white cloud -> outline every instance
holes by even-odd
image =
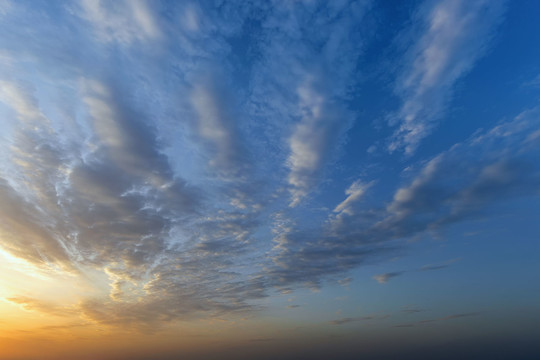
[[[199,32],[201,25],[201,21],[199,12],[199,8],[195,7],[192,3],[186,7],[181,18],[182,25],[188,30],[194,32]]]
[[[0,16],[5,15],[7,15],[11,10],[13,6],[10,0],[0,0]]]
[[[419,172],[403,186],[396,190],[388,205],[380,204],[374,207],[354,208],[358,201],[344,201],[352,209],[331,214],[323,225],[305,230],[294,229],[277,235],[275,240],[280,242],[279,252],[273,259],[276,266],[271,270],[271,274],[281,286],[297,283],[317,282],[332,274],[343,273],[363,264],[396,256],[406,244],[405,240],[429,231],[438,231],[452,224],[477,218],[489,212],[492,205],[507,200],[540,194],[540,169],[536,158],[540,143],[539,139],[529,140],[530,134],[537,132],[540,125],[540,109],[536,108],[519,115],[512,120],[504,122],[487,131],[480,132],[466,141],[455,145],[421,165]],[[382,283],[405,272],[401,271],[375,275],[375,280]],[[358,194],[361,200],[361,187],[352,186],[349,190],[350,195]],[[423,270],[433,270],[448,266],[449,262],[427,267]]]
[[[97,35],[102,41],[107,42],[115,41],[125,44],[129,44],[136,40],[141,41],[157,40],[163,35],[152,12],[147,1],[143,0],[126,0],[110,2],[106,2],[101,0],[81,0],[81,6],[83,11],[80,15],[91,23]]]
[[[395,245],[436,225],[453,222],[509,194],[535,192],[537,180],[521,162],[534,164],[540,138],[535,114],[480,135],[428,163],[417,164],[405,175],[414,177],[393,194],[383,178],[383,190],[368,198],[383,202],[373,205],[364,198],[372,182],[353,181],[341,200],[312,209],[291,209],[282,200],[296,206],[318,186],[339,148],[352,119],[348,92],[355,87],[360,55],[362,5],[333,2],[284,4],[270,9],[263,5],[254,9],[225,2],[218,9],[207,3],[173,6],[161,24],[153,17],[149,2],[85,2],[86,15],[98,35],[89,41],[76,19],[68,19],[75,30],[66,43],[57,40],[65,27],[36,27],[33,32],[55,34],[47,37],[20,37],[40,45],[16,52],[18,76],[40,87],[34,92],[13,83],[0,83],[0,89],[15,129],[6,150],[6,162],[14,160],[14,171],[0,170],[1,242],[10,253],[36,264],[94,268],[110,276],[112,299],[83,300],[78,308],[89,318],[104,324],[159,322],[245,310],[273,288],[301,284],[318,287],[324,278],[340,279],[351,269],[395,255]],[[416,103],[425,106],[427,93],[444,94],[468,66],[448,65],[467,51],[458,51],[454,57],[437,48],[441,36],[425,36],[410,57],[411,81],[403,74],[403,102],[410,111]],[[136,44],[163,36],[158,25],[167,26],[167,34],[177,42],[170,53],[152,59],[135,57],[128,48],[94,44],[95,39],[110,44]],[[201,162],[205,172],[185,180],[186,164],[193,153],[211,160]],[[107,82],[85,80],[79,92],[73,84],[78,76],[96,74],[96,58]],[[58,98],[54,91],[67,82],[73,96]],[[62,118],[58,103],[70,103],[74,110]],[[348,171],[363,165],[362,157],[345,164]],[[229,84],[208,70],[222,67]],[[62,51],[73,56],[86,62],[64,62]],[[432,21],[433,27],[446,29],[441,19]],[[429,59],[430,66],[421,67],[418,58]],[[68,117],[76,131],[63,126]],[[456,2],[458,9],[477,6]],[[391,275],[382,273],[377,280],[387,281]],[[208,81],[201,81],[200,73],[210,74]],[[425,268],[434,270],[446,264],[436,264]],[[453,41],[466,47],[462,38]],[[50,118],[55,129],[46,127]],[[467,22],[454,14],[452,19]],[[466,33],[457,25],[457,34]],[[423,54],[434,47],[434,54]],[[414,94],[424,88],[422,96]]]
[[[297,206],[316,183],[320,172],[337,146],[341,135],[348,124],[346,120],[324,95],[314,86],[313,82],[309,81],[298,89],[299,105],[302,118],[295,128],[289,141],[290,153],[288,160],[289,171],[288,182],[291,187],[291,207]]]
[[[370,188],[374,183],[373,181],[368,183],[364,183],[359,180],[357,180],[350,185],[350,187],[344,193],[349,196],[342,202],[338,205],[336,207],[334,210],[335,213],[345,213],[351,215],[353,214],[353,208],[354,204],[360,200],[363,196],[366,190]]]
[[[540,88],[540,75],[539,73],[536,77],[529,81],[528,81],[523,85],[528,86],[535,88]]]
[[[211,148],[211,158],[210,165],[225,172],[236,173],[242,165],[246,153],[241,150],[241,143],[236,126],[235,119],[232,117],[231,110],[227,105],[231,103],[226,98],[225,91],[220,91],[211,79],[210,80],[196,85],[191,94],[191,101],[196,113],[196,130],[198,134],[204,141],[208,142]]]
[[[473,67],[475,63],[485,52],[493,31],[500,20],[502,11],[502,1],[480,1],[447,0],[437,3],[425,12],[423,21],[426,30],[412,46],[406,55],[410,59],[404,67],[396,85],[396,92],[402,99],[401,109],[391,116],[390,124],[398,123],[399,127],[394,133],[388,148],[390,152],[402,149],[408,154],[413,153],[422,139],[429,135],[443,111],[455,83]]]
[[[0,80],[0,101],[7,104],[15,110],[20,121],[29,122],[33,122],[39,123],[39,119],[43,117],[37,105],[37,101],[30,92],[24,89],[12,82]],[[48,120],[42,119],[46,122]]]
[[[357,80],[357,64],[363,48],[361,29],[364,23],[363,18],[369,6],[369,1],[348,2],[289,2],[270,8],[262,23],[260,32],[256,33],[257,49],[261,55],[255,62],[249,100],[255,117],[264,121],[260,126],[263,133],[272,135],[262,140],[275,143],[286,137],[285,147],[271,147],[273,157],[284,163],[288,171],[286,179],[290,192],[290,207],[296,207],[321,181],[324,169],[338,153],[338,149],[343,140],[343,136],[353,119],[348,110],[346,102],[351,96],[350,89]]]

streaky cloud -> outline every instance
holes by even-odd
[[[475,64],[486,52],[503,14],[503,1],[477,1],[473,2],[448,0],[437,2],[427,2],[420,12],[423,25],[422,33],[405,54],[407,60],[397,80],[395,92],[400,97],[402,102],[399,110],[390,117],[390,124],[398,126],[391,138],[388,147],[389,151],[403,150],[407,154],[414,153],[421,140],[431,133],[439,121],[452,93],[455,83],[473,68]]]
[[[344,139],[344,135],[354,121],[343,100],[351,97],[349,89],[358,80],[354,75],[356,63],[362,51],[362,42],[349,42],[352,37],[361,35],[364,15],[370,6],[368,1],[349,3],[291,3],[271,8],[261,24],[261,30],[256,39],[260,39],[259,52],[262,56],[255,64],[258,71],[254,74],[250,89],[251,95],[249,99],[250,109],[255,118],[264,120],[263,134],[268,134],[265,140],[282,143],[276,150],[276,160],[281,161],[287,170],[286,185],[290,193],[290,206],[295,207],[316,188],[323,176],[326,166],[334,160]]]
[[[336,325],[342,325],[355,322],[363,321],[376,320],[380,320],[385,319],[389,317],[388,315],[369,315],[371,316],[353,317],[349,317],[337,319],[330,322],[331,324]]]
[[[450,315],[444,317],[433,319],[427,319],[412,323],[402,324],[395,325],[394,327],[401,328],[413,327],[421,325],[427,324],[444,321],[457,319],[478,316],[482,314],[481,312],[469,312],[467,313],[461,313]]]
[[[336,147],[339,139],[347,125],[338,109],[332,109],[332,106],[322,93],[321,94],[309,83],[298,88],[299,105],[302,118],[295,128],[289,142],[291,154],[287,160],[290,171],[287,182],[292,186],[290,207],[296,207],[313,187],[324,164],[328,162],[328,157]]]
[[[330,214],[326,223],[320,227],[300,231],[291,227],[274,238],[278,244],[273,259],[275,265],[268,274],[280,285],[293,283],[318,284],[330,275],[347,272],[356,267],[375,261],[381,261],[402,251],[405,247],[404,240],[427,231],[439,231],[450,225],[461,221],[473,219],[488,211],[490,205],[512,198],[521,198],[540,191],[540,170],[534,155],[540,144],[537,139],[530,141],[530,136],[540,125],[539,109],[535,108],[524,112],[513,119],[499,124],[489,130],[481,132],[441,153],[424,163],[409,183],[397,189],[392,198],[384,208],[367,208],[349,213],[340,213],[339,222],[334,214]],[[348,202],[348,206],[356,207],[361,198]],[[382,275],[377,280],[384,282],[391,277]]]
[[[408,273],[416,271],[420,272],[427,271],[433,271],[445,269],[454,263],[461,260],[461,258],[452,259],[441,263],[435,264],[431,264],[425,265],[417,269],[413,270],[394,271],[392,272],[374,275],[373,279],[382,284],[387,282],[391,279],[396,277],[401,276],[406,273]]]
[[[419,270],[420,271],[430,271],[443,269],[448,267],[452,264],[461,260],[461,258],[455,258],[457,259],[452,259],[441,263],[435,264],[430,264],[422,266]]]
[[[386,273],[373,276],[374,279],[381,284],[386,283],[391,279],[402,275],[405,272],[389,272],[391,273]]]
[[[64,306],[41,300],[35,299],[30,297],[22,296],[8,297],[6,300],[12,303],[19,305],[27,311],[33,311],[46,314],[62,317],[71,316],[75,314],[76,312],[75,306]]]
[[[363,269],[405,256],[420,256],[417,250],[432,245],[413,241],[449,233],[459,226],[460,233],[483,233],[475,239],[449,238],[447,243],[478,240],[489,232],[480,221],[524,203],[536,201],[540,192],[540,109],[525,96],[499,105],[503,111],[474,121],[484,127],[465,139],[461,122],[448,135],[433,131],[443,121],[454,92],[489,51],[506,11],[504,1],[433,1],[395,6],[366,1],[232,1],[204,2],[101,1],[85,0],[76,2],[0,2],[0,153],[0,246],[3,253],[21,260],[21,269],[37,267],[40,273],[65,272],[82,282],[89,273],[96,277],[91,293],[81,293],[74,306],[43,301],[38,294],[46,285],[37,285],[6,296],[11,303],[36,313],[82,319],[91,326],[151,332],[185,321],[241,319],[251,326],[251,317],[267,311],[295,316],[313,310],[311,299],[304,302],[304,291],[348,292],[326,297],[350,306]],[[439,255],[427,266],[425,260],[379,272],[365,286],[388,294],[402,286],[418,286],[414,281],[395,287],[376,284],[449,267],[460,259],[441,261],[458,255]],[[456,105],[480,114],[485,105],[479,99],[495,99],[502,90],[490,89],[473,101],[456,98]],[[377,319],[381,316],[351,316],[320,324],[327,327]],[[524,73],[515,69],[511,76],[534,79],[538,69]],[[387,119],[391,129],[373,128],[373,119]],[[280,303],[279,295],[298,294],[297,302]],[[504,219],[510,229],[527,210],[520,208],[513,220]],[[469,316],[465,313],[423,320],[429,322]],[[375,151],[385,144],[390,152],[405,152],[405,157]],[[388,83],[380,82],[382,72],[398,75]],[[418,147],[431,134],[434,146]],[[445,144],[460,141],[441,152],[438,140]],[[514,245],[497,234],[501,247]],[[444,275],[457,276],[468,269],[462,268]],[[387,28],[378,21],[399,20]],[[385,50],[397,31],[399,37]],[[535,79],[526,90],[535,90]],[[511,118],[525,107],[531,109]]]
[[[98,39],[105,42],[117,42],[124,45],[129,45],[135,41],[141,41],[145,42],[158,40],[162,35],[161,31],[148,1],[144,0],[117,1],[113,3],[109,3],[98,0],[81,0],[78,15],[89,22],[93,28]]]

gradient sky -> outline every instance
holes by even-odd
[[[90,360],[157,359],[536,359],[540,351],[540,25],[539,1],[457,0],[425,1],[98,1],[0,1],[0,360],[86,359]]]

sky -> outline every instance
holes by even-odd
[[[0,0],[0,360],[244,359],[538,359],[540,345],[540,2],[491,0],[389,1],[306,0],[254,1],[152,1],[134,0],[28,1]]]

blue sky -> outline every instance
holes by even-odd
[[[456,353],[482,354],[503,338],[505,351],[523,343],[523,359],[531,356],[539,318],[540,108],[540,27],[537,20],[540,4],[532,1],[274,1],[2,1],[0,9],[0,246],[9,271],[0,283],[4,309],[51,317],[54,326],[96,327],[112,334],[127,328],[139,333],[183,334],[175,324],[187,324],[214,341],[224,338],[201,324],[220,320],[219,329],[253,329],[244,339],[254,353],[266,351],[269,343],[292,356],[306,343],[324,340],[330,350],[362,354],[355,339],[362,338],[365,354],[386,354],[383,343],[395,344],[395,350],[425,349],[426,359],[435,346],[456,342]],[[16,329],[39,332],[46,325],[29,323]],[[174,350],[168,349],[154,353],[165,358]]]

